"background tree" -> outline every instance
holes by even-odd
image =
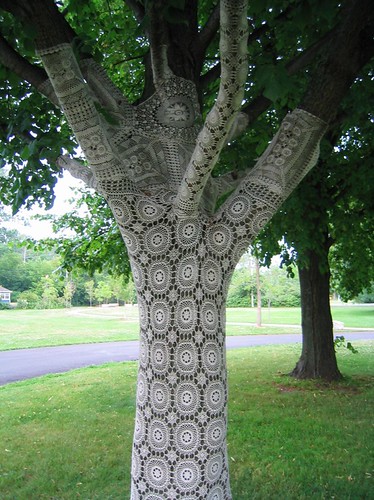
[[[91,308],[92,306],[94,295],[94,290],[95,284],[93,280],[90,280],[85,283],[85,288],[89,297],[89,304]]]
[[[272,255],[281,253],[286,266],[296,263],[299,269],[301,291],[303,346],[301,357],[292,373],[294,377],[337,379],[341,377],[337,365],[334,346],[333,327],[330,306],[330,277],[332,273],[332,286],[346,300],[354,298],[369,284],[374,274],[373,257],[374,174],[372,169],[373,141],[372,115],[359,106],[361,96],[357,96],[356,91],[374,97],[368,81],[364,77],[343,105],[341,119],[327,136],[318,165],[305,179],[260,236],[263,251],[268,262]],[[285,244],[279,244],[283,237]]]
[[[113,291],[108,281],[99,281],[96,288],[95,287],[94,295],[98,302],[102,304],[105,303],[106,305],[113,296]]]
[[[138,1],[114,2],[108,16],[107,3],[75,1],[58,6],[50,0],[33,2],[0,0],[0,7],[4,9],[0,57],[5,81],[2,88],[8,120],[2,128],[6,145],[3,158],[11,163],[8,181],[2,184],[2,196],[16,208],[30,195],[26,204],[45,198],[47,206],[53,201],[53,193],[44,187],[54,185],[59,164],[102,194],[113,211],[129,254],[140,307],[141,343],[132,475],[132,498],[163,497],[230,498],[225,433],[226,423],[227,381],[224,356],[225,302],[230,277],[241,254],[317,160],[320,140],[352,83],[372,55],[373,46],[370,34],[373,13],[369,0],[334,2],[326,9],[317,1],[311,3],[315,12],[305,14],[305,2],[296,2],[284,9],[254,3],[248,12],[246,2],[222,0],[219,7],[201,2]],[[250,172],[238,176],[234,164],[227,175],[214,178],[211,174],[225,145],[253,125],[255,119],[275,101],[280,100],[267,117],[283,118],[285,105],[294,110],[282,120],[278,133]],[[144,84],[133,103],[123,95],[124,83],[138,80],[136,71],[129,77],[120,62],[125,54],[141,52],[144,65]],[[75,152],[66,121],[81,146],[87,165],[65,154]],[[284,91],[290,79],[297,71],[303,72],[293,81],[302,88],[291,100]],[[261,133],[251,137],[263,151],[267,141]],[[131,36],[139,23],[144,27],[144,35]],[[267,126],[268,120],[260,120],[252,134]],[[53,102],[63,111],[66,122],[59,111],[53,111]],[[77,34],[85,34],[88,43],[82,43]],[[246,84],[251,78],[256,73],[256,84]],[[43,94],[52,104],[44,103]],[[220,24],[219,49],[217,32]]]

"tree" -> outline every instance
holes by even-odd
[[[72,278],[69,274],[70,273],[66,273],[65,279],[64,282],[63,292],[64,304],[66,308],[68,308],[72,306],[72,300],[76,288]]]
[[[9,94],[11,129],[4,127],[10,139],[4,157],[13,163],[3,194],[9,200],[13,192],[15,209],[32,191],[35,200],[43,197],[46,183],[53,184],[58,169],[45,165],[58,157],[58,163],[101,193],[109,204],[127,247],[138,298],[141,328],[136,418],[132,463],[132,498],[231,498],[226,448],[227,377],[224,353],[225,300],[230,277],[242,253],[318,159],[319,141],[336,114],[341,101],[373,52],[369,29],[373,14],[369,0],[334,2],[325,10],[318,1],[312,2],[316,16],[306,15],[303,2],[295,2],[285,9],[254,3],[249,12],[245,0],[223,0],[209,9],[206,2],[139,1],[113,2],[109,16],[104,2],[70,1],[61,12],[52,1],[0,0],[5,22],[0,55],[7,80],[2,92]],[[234,169],[218,178],[211,175],[223,147],[254,124],[255,119],[276,101],[268,118],[277,121],[277,102],[285,98],[293,111],[284,118],[275,137],[252,169],[241,176]],[[123,95],[123,79],[136,86],[140,78],[137,71],[125,75],[120,57],[129,50],[142,55],[144,66],[144,87],[132,105]],[[60,107],[83,152],[87,165],[60,153],[62,142],[50,140],[58,132],[72,154],[73,146],[60,113],[45,105],[42,97],[33,97],[35,89]],[[290,76],[304,69],[296,84],[303,86],[303,95],[297,100],[287,97]],[[145,35],[127,36],[136,22],[128,16],[131,8]],[[257,73],[257,85],[246,84],[247,77]],[[77,35],[84,33],[90,38],[85,45]],[[54,196],[48,190],[45,201],[50,204]],[[260,120],[258,127],[266,127],[267,120]],[[102,48],[102,65],[96,62]],[[219,50],[216,35],[220,24]],[[38,107],[30,114],[30,104]],[[248,46],[252,61],[247,62]]]
[[[47,275],[42,280],[40,286],[41,286],[42,294],[41,305],[43,309],[48,309],[55,308],[59,306],[59,297],[58,292],[55,281],[53,278]]]
[[[113,291],[110,285],[107,281],[99,281],[95,290],[94,293],[95,298],[97,299],[99,303],[105,303],[107,304],[113,295]]]
[[[330,380],[342,378],[337,364],[334,346],[333,324],[330,307],[330,277],[332,272],[334,289],[339,290],[344,299],[351,299],[359,294],[369,283],[374,273],[372,253],[373,245],[373,196],[374,176],[371,163],[373,138],[372,125],[355,99],[356,109],[349,116],[355,115],[355,127],[345,121],[336,123],[327,136],[318,165],[305,179],[263,232],[260,238],[267,259],[281,251],[285,265],[294,263],[298,265],[301,293],[303,345],[300,359],[291,374],[298,378],[323,378]],[[354,108],[351,94],[341,112]],[[285,247],[278,243],[284,237]],[[359,85],[363,91],[364,80]]]
[[[88,280],[85,284],[85,289],[89,297],[89,302],[91,308],[94,296],[94,292],[95,284],[94,280]]]

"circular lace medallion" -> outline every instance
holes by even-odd
[[[170,270],[168,266],[163,262],[158,262],[151,266],[149,271],[151,283],[152,286],[155,291],[162,292],[168,289],[170,280]]]
[[[195,346],[190,343],[181,343],[177,349],[176,355],[176,359],[179,371],[183,373],[191,373],[195,370],[197,363],[198,358]]]
[[[177,390],[177,395],[176,400],[178,409],[181,413],[186,414],[191,414],[195,412],[199,402],[198,393],[196,387],[191,383],[182,383]]]
[[[222,410],[225,402],[225,393],[223,385],[221,382],[216,382],[209,384],[206,390],[205,399],[207,406],[211,412],[218,412]]]
[[[135,443],[139,443],[143,440],[145,433],[145,424],[143,416],[138,410],[137,412],[135,422],[134,441]]]
[[[222,455],[218,454],[209,459],[206,465],[206,475],[209,482],[213,482],[220,478],[222,472],[223,464]]]
[[[164,214],[165,210],[164,208],[150,201],[146,200],[139,200],[137,203],[137,212],[141,217],[145,221],[153,221],[160,218]]]
[[[143,335],[140,341],[139,352],[139,358],[141,366],[146,367],[148,360],[148,344],[146,339]]]
[[[178,306],[177,313],[177,319],[179,327],[182,331],[191,330],[195,324],[196,318],[196,309],[194,301],[190,300],[182,300]]]
[[[164,413],[168,408],[170,397],[169,389],[165,383],[156,381],[152,384],[151,391],[152,403],[155,409]]]
[[[146,471],[146,475],[148,480],[153,487],[157,488],[161,488],[165,486],[169,480],[169,470],[168,465],[166,461],[160,458],[156,458],[154,459],[150,459],[147,464]]]
[[[215,331],[218,325],[218,312],[216,306],[211,302],[205,302],[202,309],[202,323],[205,330],[211,331]]]
[[[199,241],[201,230],[200,223],[195,219],[185,219],[187,220],[180,221],[177,225],[177,235],[179,244],[185,247],[189,247],[194,245],[198,243]]]
[[[143,286],[144,282],[143,273],[141,269],[138,265],[133,262],[131,267],[134,283],[136,285],[137,289],[141,289]]]
[[[231,229],[227,226],[222,224],[221,225],[217,225],[213,227],[208,230],[207,239],[207,243],[210,248],[215,252],[221,254],[227,251],[230,246],[232,239]]]
[[[263,211],[257,215],[253,217],[252,224],[253,232],[256,236],[259,233],[270,219],[272,215],[272,213],[268,211]]]
[[[207,499],[208,500],[223,500],[224,498],[224,492],[221,486],[217,486],[208,494]]]
[[[193,257],[189,257],[182,259],[179,265],[177,278],[181,287],[186,288],[191,288],[196,286],[198,275],[197,260]]]
[[[154,328],[157,332],[164,332],[168,328],[169,322],[169,311],[166,304],[162,302],[155,302],[151,309],[151,318],[152,324]]]
[[[209,342],[204,346],[203,353],[203,360],[204,366],[208,374],[215,374],[220,371],[221,365],[221,358],[220,351],[217,345],[213,342]]]
[[[145,403],[147,395],[148,385],[147,380],[144,374],[145,373],[140,372],[138,376],[137,389],[137,400],[140,405],[142,405]]]
[[[209,424],[206,433],[206,439],[209,446],[215,449],[221,446],[225,438],[225,423],[223,418],[221,418],[213,421]]]
[[[227,212],[228,217],[235,222],[242,220],[246,217],[250,209],[250,203],[248,198],[243,195],[239,195],[241,196],[236,196],[234,200],[229,204]]]
[[[176,439],[179,450],[183,453],[193,453],[198,448],[199,444],[199,431],[198,427],[195,423],[191,422],[183,422],[177,426],[175,431]]]
[[[148,436],[149,434],[149,440],[151,447],[157,451],[164,451],[168,447],[169,441],[169,431],[167,425],[161,421],[155,419],[150,425],[149,431]]]
[[[183,491],[187,491],[192,489],[196,487],[200,480],[200,471],[198,466],[199,465],[192,461],[185,461],[178,464],[176,471],[176,481],[179,488]]]
[[[209,259],[203,264],[203,269],[202,278],[204,287],[210,292],[216,292],[221,284],[221,272],[219,267],[213,260]]]
[[[159,109],[158,108],[157,117],[158,121],[168,126],[179,128],[184,128],[191,127],[194,122],[194,110],[192,105],[190,99],[186,98],[183,96],[179,96],[170,98],[163,102]]]
[[[138,252],[139,248],[137,240],[134,236],[127,231],[123,229],[121,229],[121,234],[125,243],[127,250],[130,255],[136,255]]]
[[[121,224],[125,224],[129,223],[130,217],[130,212],[126,205],[119,199],[113,198],[109,200],[109,205],[117,222]]]
[[[158,341],[153,344],[151,351],[152,362],[154,369],[157,373],[163,373],[167,370],[168,366],[169,358],[168,350],[166,344],[163,342]]]
[[[167,251],[169,244],[169,231],[167,227],[162,225],[158,225],[158,226],[147,231],[145,238],[145,243],[147,247],[148,252],[153,253],[159,254]]]
[[[133,449],[131,471],[132,478],[135,480],[139,477],[140,473],[140,458],[138,452],[138,451],[135,446]]]

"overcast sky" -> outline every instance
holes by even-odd
[[[50,214],[55,215],[61,215],[72,209],[72,205],[67,201],[74,196],[73,189],[79,187],[83,187],[83,182],[75,179],[67,172],[65,171],[63,177],[59,179],[55,188],[55,193],[56,197],[54,205],[51,210],[44,210],[36,206],[31,210],[20,209],[18,216],[10,221],[3,224],[10,229],[16,229],[22,234],[37,239],[53,236],[51,222],[34,220],[32,216],[37,214],[42,215]],[[27,225],[24,225],[20,219],[23,218],[27,220]]]

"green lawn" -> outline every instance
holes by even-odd
[[[331,306],[333,319],[337,321],[343,322],[345,327],[370,328],[374,328],[374,305],[364,306]],[[263,307],[262,312],[262,322],[265,324],[277,324],[300,325],[301,321],[301,317],[300,308],[271,308]],[[256,323],[256,309],[248,308],[227,308],[227,322],[245,322]]]
[[[79,308],[48,310],[0,310],[0,350],[47,346],[137,339],[139,328],[137,306],[128,306],[115,308]],[[262,319],[264,326],[260,328],[254,326],[256,319],[256,310],[248,308],[232,308],[227,310],[227,335],[236,335],[295,333],[300,332],[300,308],[263,309]],[[333,307],[333,318],[344,322],[346,327],[374,328],[374,306],[353,306],[349,307]]]
[[[374,342],[358,342],[359,353],[354,355],[345,350],[338,352],[339,366],[347,378],[341,383],[328,385],[317,382],[296,381],[283,375],[292,368],[300,353],[297,346],[272,346],[230,351],[228,355],[229,385],[229,455],[233,496],[235,500],[261,499],[265,500],[336,499],[373,499],[374,483],[374,428],[372,424],[374,393]],[[53,375],[0,387],[0,500],[77,499],[128,500],[130,459],[135,407],[136,362],[76,370],[65,374]]]
[[[127,307],[102,309],[98,308],[80,308],[45,310],[0,310],[0,350],[6,350],[10,349],[85,343],[125,340],[134,340],[138,339],[139,328],[137,307]]]

